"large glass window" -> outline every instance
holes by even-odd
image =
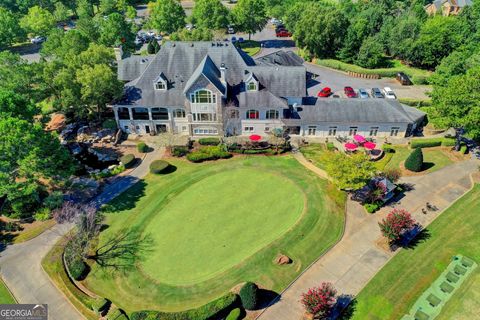
[[[207,90],[199,90],[197,91],[191,95],[191,99],[192,103],[216,103],[216,97],[211,91]]]
[[[133,108],[132,110],[133,120],[149,120],[149,116],[148,109],[146,108]]]
[[[186,116],[185,110],[183,109],[175,109],[173,112],[173,117],[176,118],[185,118]]]
[[[120,120],[130,120],[130,117],[128,108],[124,107],[120,107],[119,109],[118,107],[118,116]]]
[[[246,113],[246,118],[249,119],[259,119],[259,112],[260,111],[256,110],[251,109],[253,110],[248,110]]]
[[[278,119],[279,117],[279,112],[276,110],[268,110],[266,113],[266,119]]]
[[[168,113],[168,109],[164,108],[152,108],[152,119],[155,120],[168,120],[169,118]]]
[[[257,91],[257,86],[255,82],[253,81],[252,81],[248,83],[247,86],[247,91]]]
[[[195,128],[193,131],[195,135],[216,135],[218,134],[218,130],[215,128]]]
[[[216,114],[212,113],[193,113],[193,121],[216,121]]]

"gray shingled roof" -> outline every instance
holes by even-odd
[[[291,51],[286,51],[280,50],[269,54],[255,59],[256,65],[275,66],[303,66],[304,60],[293,52]]]
[[[264,89],[259,91],[251,91],[241,92],[238,96],[239,107],[248,109],[251,108],[257,109],[288,108],[288,104],[286,100],[278,97],[273,94],[267,90]]]
[[[331,98],[319,98],[314,105],[302,105],[302,111],[298,111],[299,119],[290,120],[289,122],[301,124],[318,123],[324,122],[331,123],[412,123],[422,119],[426,114],[417,109],[405,106],[401,104],[396,100],[380,99],[353,99]]]
[[[306,95],[305,67],[256,66],[255,61],[229,42],[166,42],[154,57],[144,72],[136,79],[126,84],[126,95],[120,103],[153,106],[176,106],[183,105],[185,97],[184,90],[192,77],[197,73],[201,73],[198,68],[207,55],[217,70],[223,63],[226,68],[226,81],[229,87],[228,91],[229,95],[228,99],[232,99],[244,90],[243,81],[246,72],[254,72],[260,83],[261,87],[267,89],[277,96],[282,97],[300,97]],[[162,71],[168,81],[168,90],[154,90],[153,82]],[[211,82],[220,81],[218,73],[208,71],[208,78]],[[119,70],[129,63],[120,65],[118,73],[127,74],[126,71]],[[211,65],[206,69],[214,69]]]
[[[187,82],[183,91],[185,94],[189,90],[192,85],[196,82],[199,77],[203,76],[223,94],[225,94],[226,90],[225,86],[224,86],[220,80],[220,70],[216,66],[207,54],[205,57],[191,76]]]
[[[130,57],[123,59],[118,62],[118,79],[122,81],[130,81],[135,79],[139,77],[145,70],[149,63],[153,60],[154,56],[153,55],[149,56],[137,56],[135,55]]]

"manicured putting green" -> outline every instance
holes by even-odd
[[[151,235],[155,243],[155,249],[142,264],[141,268],[150,277],[164,284],[177,285],[189,285],[210,279],[234,266],[280,237],[300,219],[304,206],[304,194],[292,181],[280,175],[248,168],[224,171],[207,177],[192,185],[171,199],[167,205],[161,208],[145,229],[145,233]]]

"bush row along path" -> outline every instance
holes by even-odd
[[[405,177],[400,180],[412,186],[413,190],[406,192],[403,198],[373,214],[368,214],[361,205],[350,200],[347,201],[346,226],[343,238],[329,251],[309,268],[285,290],[281,294],[280,300],[262,312],[257,318],[261,320],[284,320],[301,319],[304,310],[300,302],[301,294],[307,291],[311,287],[319,285],[323,282],[332,282],[337,289],[339,294],[356,295],[381,268],[393,257],[394,253],[386,250],[379,245],[382,238],[378,224],[394,207],[403,208],[411,212],[413,217],[425,227],[435,219],[438,215],[469,190],[472,186],[471,174],[477,170],[480,161],[470,160],[451,165],[432,173],[421,176]],[[423,215],[421,209],[425,207],[427,201],[440,210]],[[319,174],[318,170],[311,170],[323,178],[323,174]],[[306,168],[310,169],[304,161],[300,161]]]
[[[66,232],[73,226],[69,224],[58,224],[32,240],[19,244],[8,246],[0,255],[0,275],[19,303],[40,304],[48,304],[49,320],[62,320],[67,319],[72,320],[83,319],[82,315],[78,312],[64,295],[57,289],[41,266],[42,259]],[[164,152],[164,148],[154,147],[152,151],[146,154],[140,165],[133,170],[127,175],[118,178],[104,188],[103,192],[93,200],[98,207],[108,202],[129,188],[149,173],[149,165],[153,160],[161,158]]]

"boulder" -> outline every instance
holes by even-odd
[[[275,263],[279,265],[283,265],[292,263],[292,261],[288,256],[281,254],[277,256],[275,260]]]

